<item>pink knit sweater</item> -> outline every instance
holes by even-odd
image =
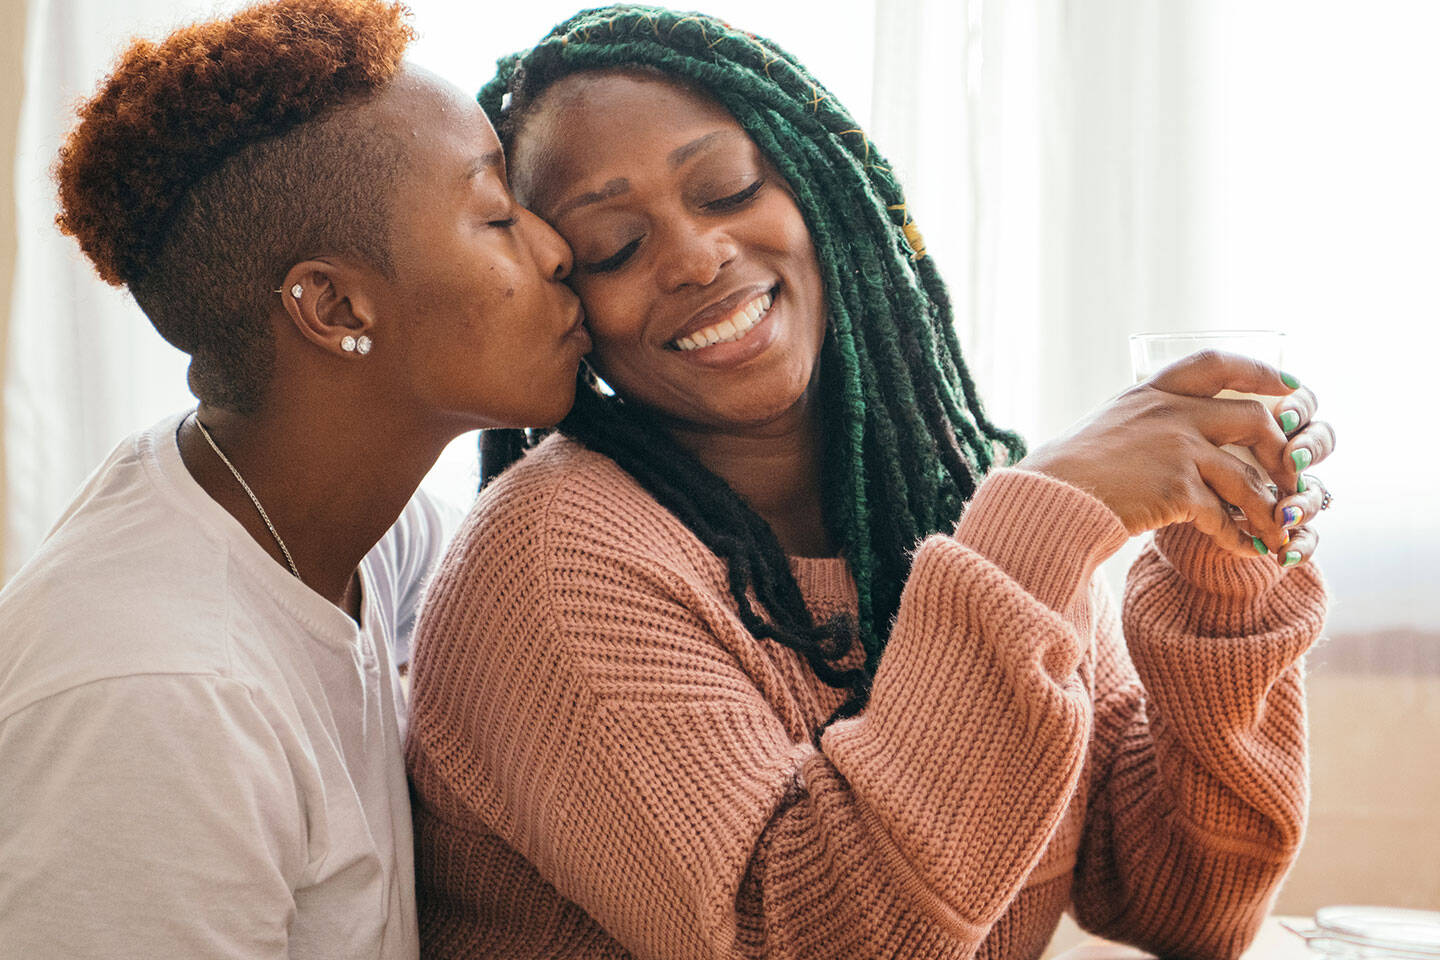
[[[799,655],[744,631],[727,590],[722,563],[611,460],[554,438],[505,475],[471,515],[432,586],[416,644],[408,758],[413,778],[422,943],[427,956],[530,958],[1035,958],[1068,905],[1085,928],[1171,956],[1234,958],[1253,935],[1301,841],[1308,793],[1301,656],[1321,630],[1326,595],[1315,569],[1224,556],[1190,528],[1164,529],[1130,571],[1122,624],[1094,572],[1127,538],[1116,516],[1090,495],[1039,474],[1002,470],[984,481],[953,535],[931,537],[919,549],[867,710],[814,734],[844,696],[818,681]],[[843,560],[794,559],[793,566],[810,607],[820,616],[855,607],[854,585]]]

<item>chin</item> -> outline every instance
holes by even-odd
[[[722,430],[746,432],[764,428],[783,419],[792,412],[799,399],[798,397],[788,401],[762,405],[750,405],[724,410],[716,410],[711,413],[712,420]]]
[[[526,426],[536,428],[547,428],[555,426],[567,416],[574,404],[576,384],[572,378],[564,389],[559,389],[553,394],[547,396],[554,396],[554,402],[536,411],[535,415],[527,422]]]

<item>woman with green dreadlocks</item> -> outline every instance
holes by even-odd
[[[1031,453],[986,420],[959,352],[945,291],[882,158],[829,93],[777,47],[703,16],[619,6],[577,15],[526,54],[509,59],[479,97],[508,147],[515,191],[569,239],[595,348],[578,404],[553,435],[490,486],[432,585],[416,654],[408,757],[414,784],[422,942],[433,957],[1038,957],[1067,906],[1088,928],[1171,955],[1231,957],[1243,950],[1298,847],[1306,805],[1304,701],[1297,661],[1321,629],[1325,592],[1309,560],[1321,488],[1296,472],[1334,445],[1309,392],[1275,369],[1227,355],[1192,358],[1123,394],[1061,439]],[[1130,536],[1163,527],[1131,572],[1122,622],[1094,572]],[[1288,396],[1277,416],[1251,402],[1210,399],[1222,388]],[[1254,446],[1269,479],[1216,448],[1229,441]],[[523,442],[499,436],[487,446],[487,472]],[[1253,538],[1231,521],[1220,498],[1244,508]]]

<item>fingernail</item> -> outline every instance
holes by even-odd
[[[1288,567],[1293,566],[1299,563],[1301,559],[1301,552],[1292,550],[1285,553],[1283,562],[1283,566]]]
[[[1293,506],[1288,506],[1282,509],[1283,526],[1288,527],[1296,525],[1302,517],[1303,513],[1299,507]]]
[[[1263,555],[1268,554],[1268,548],[1259,537],[1252,537],[1252,542],[1258,554]]]
[[[1279,422],[1283,430],[1287,435],[1295,430],[1299,423],[1299,414],[1293,410],[1284,410],[1279,417]]]
[[[1307,486],[1303,476],[1298,476],[1296,481],[1297,493],[1305,493],[1307,489]]]
[[[1297,448],[1292,452],[1291,456],[1297,471],[1302,471],[1308,467],[1312,461],[1312,454],[1307,448]]]
[[[1281,378],[1285,385],[1293,390],[1299,388],[1300,384],[1298,380],[1293,375],[1283,372],[1281,374]]]
[[[1289,545],[1290,539],[1289,531],[1282,529],[1282,535],[1281,546]]]

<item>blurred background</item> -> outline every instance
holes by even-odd
[[[795,53],[846,104],[901,174],[913,213],[955,297],[963,342],[992,417],[1039,443],[1130,382],[1127,335],[1143,331],[1273,327],[1289,334],[1285,367],[1315,389],[1342,445],[1317,472],[1335,493],[1318,556],[1335,596],[1326,638],[1308,658],[1312,704],[1314,802],[1307,844],[1276,909],[1304,915],[1327,903],[1366,902],[1440,909],[1440,455],[1429,407],[1440,343],[1440,57],[1440,3],[1421,0],[839,0],[823,3],[717,0],[705,8]],[[98,282],[71,241],[58,235],[49,169],[78,97],[90,94],[128,36],[158,36],[187,20],[240,5],[187,0],[0,0],[3,86],[0,91],[0,172],[0,354],[4,365],[0,549],[5,577],[25,562],[85,476],[126,435],[190,404],[183,357],[163,343],[127,296]],[[577,8],[572,1],[411,0],[419,37],[411,58],[471,91],[490,77],[496,57],[526,45]],[[448,449],[426,486],[465,507],[474,495],[475,439],[469,435]],[[1118,587],[1130,550],[1109,569]]]

